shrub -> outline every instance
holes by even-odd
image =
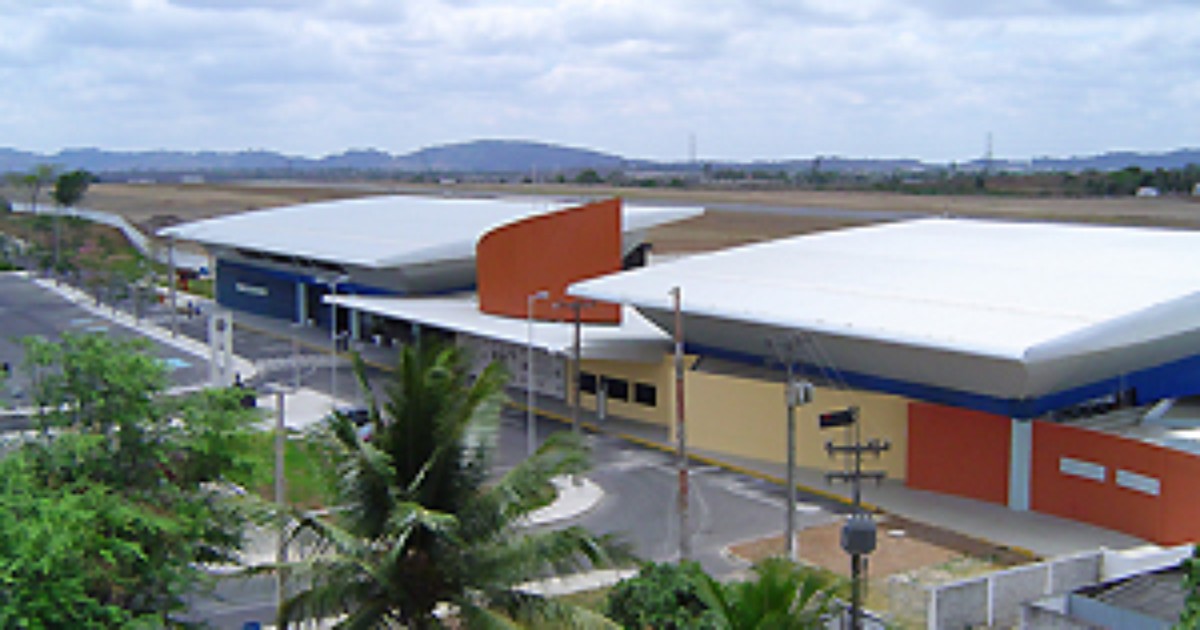
[[[678,564],[668,563],[649,563],[643,566],[637,575],[618,583],[609,594],[606,613],[609,618],[628,629],[654,628],[659,630],[686,629],[714,629],[719,627],[713,614],[698,596],[697,589],[704,573],[696,562],[683,562]]]

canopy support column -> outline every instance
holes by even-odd
[[[1009,508],[1018,511],[1028,511],[1030,507],[1031,467],[1032,452],[1033,421],[1028,419],[1018,419],[1014,418],[1010,420],[1011,428],[1008,499]]]

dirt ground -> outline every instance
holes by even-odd
[[[1032,560],[1009,549],[894,515],[877,516],[877,548],[869,557],[870,572],[873,579],[880,579],[928,567],[945,564],[960,558],[971,558],[996,567],[1011,566]],[[832,524],[804,529],[797,534],[799,557],[808,563],[825,568],[843,576],[850,576],[850,558],[841,548],[840,538],[842,522]],[[784,536],[774,536],[733,545],[729,550],[733,555],[751,562],[773,555],[783,554],[784,549]]]
[[[377,194],[402,193],[501,194],[524,195],[537,194],[596,197],[614,195],[634,200],[653,200],[700,205],[730,203],[785,207],[804,207],[998,218],[1175,227],[1200,229],[1200,200],[1189,198],[1099,198],[1079,199],[996,196],[942,196],[884,193],[786,190],[733,190],[617,189],[601,187],[530,185],[436,187],[407,184],[277,182],[273,181],[220,184],[96,184],[88,191],[84,202],[88,207],[119,213],[150,232],[171,224],[256,209]],[[708,210],[703,216],[652,230],[649,235],[658,253],[708,250],[792,235],[858,225],[866,221]],[[19,200],[18,191],[0,191]]]
[[[924,628],[923,608],[924,594],[922,586],[966,578],[1033,560],[1006,548],[894,515],[877,515],[877,548],[867,557],[864,568],[866,578],[865,605],[871,610],[884,613],[897,628]],[[797,550],[801,561],[829,570],[845,578],[850,577],[850,557],[841,548],[841,530],[844,520],[831,524],[804,529],[797,534]],[[730,554],[749,562],[784,553],[784,537],[780,535],[743,542],[729,547]]]

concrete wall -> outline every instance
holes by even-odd
[[[1096,551],[1033,564],[1025,565],[972,578],[936,586],[929,588],[926,615],[929,628],[957,628],[983,626],[1012,627],[1020,621],[1024,605],[1039,598],[1080,588],[1099,582],[1104,553]]]
[[[731,376],[688,371],[685,387],[689,443],[697,448],[774,462],[786,462],[786,404],[783,384]],[[863,440],[875,438],[891,441],[892,448],[877,460],[868,457],[864,461],[864,469],[885,471],[890,479],[904,479],[906,475],[907,426],[908,400],[884,394],[816,388],[813,402],[796,409],[796,456],[798,466],[822,469],[837,469],[841,463],[828,457],[824,449],[826,442],[844,443],[846,437],[843,429],[820,430],[818,424],[818,414],[852,405],[859,406]]]

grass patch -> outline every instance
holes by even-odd
[[[602,588],[572,593],[558,597],[559,600],[573,605],[603,613],[611,587],[603,587]]]
[[[212,279],[195,279],[189,281],[187,291],[191,294],[211,299],[215,299],[214,282]]]
[[[331,497],[323,469],[323,460],[317,448],[304,440],[290,439],[286,441],[284,462],[287,500],[289,504],[306,509],[313,509],[327,506]],[[274,500],[274,431],[265,431],[255,435],[252,440],[250,456],[254,461],[255,474],[248,489],[262,497],[270,500]]]

